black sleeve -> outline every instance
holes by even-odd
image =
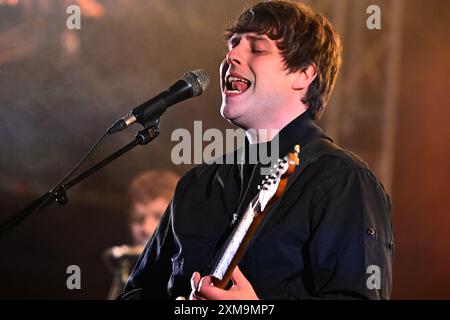
[[[313,204],[314,209],[311,224],[312,234],[307,249],[307,274],[312,290],[312,296],[321,299],[389,299],[391,294],[392,278],[393,240],[391,221],[391,207],[389,198],[381,184],[369,170],[361,168],[356,168],[338,179],[333,185],[324,190],[318,191]]]
[[[135,267],[128,280],[124,290],[124,296],[132,292],[138,292],[140,299],[168,299],[168,289],[167,291],[168,282],[172,272],[171,258],[175,253],[177,249],[175,243],[172,228],[172,218],[173,200],[172,200],[162,217],[158,227],[152,237],[147,244]]]

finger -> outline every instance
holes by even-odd
[[[201,276],[199,272],[194,272],[190,280],[191,285],[191,289],[194,291],[197,291],[201,277]]]
[[[189,300],[197,300],[197,298],[194,292],[194,290],[192,290],[189,296]]]
[[[218,300],[227,299],[227,298],[229,294],[230,293],[225,290],[220,289],[212,285],[212,281],[210,276],[206,276],[201,279],[200,282],[197,296],[201,296],[207,299],[208,300]]]
[[[192,290],[189,296],[189,300],[206,300],[205,298],[195,293],[194,289],[193,292]]]
[[[248,281],[241,271],[240,270],[238,266],[236,266],[232,273],[231,278],[234,283],[234,285],[238,287],[243,284],[248,283]]]

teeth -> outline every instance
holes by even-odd
[[[239,81],[247,84],[250,84],[248,80],[232,76],[229,76],[227,80],[229,82]]]
[[[227,92],[229,93],[233,93],[240,94],[241,92],[241,90],[240,89],[236,87],[234,83],[239,81],[240,82],[247,84],[247,86],[251,86],[251,82],[245,79],[233,76],[228,76],[226,79]]]

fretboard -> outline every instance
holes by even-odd
[[[222,280],[225,274],[237,252],[253,221],[258,209],[259,204],[256,197],[249,205],[244,213],[233,231],[227,240],[222,247],[220,254],[217,258],[216,263],[212,271],[211,275],[220,280]]]

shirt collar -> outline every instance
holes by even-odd
[[[306,111],[293,120],[282,129],[272,141],[251,145],[246,137],[245,142],[245,150],[249,150],[256,147],[258,151],[261,147],[270,148],[267,150],[272,150],[272,143],[279,142],[279,156],[282,157],[293,151],[295,146],[298,145],[302,147],[315,140],[322,138],[327,139],[333,142],[333,140],[327,136],[325,134],[319,126],[313,120],[310,112]],[[251,152],[244,152],[247,155]],[[248,159],[244,162],[248,163]],[[255,153],[259,155],[259,152]]]
[[[293,120],[281,130],[278,136],[279,140],[280,150],[280,156],[284,156],[294,148],[297,144],[303,147],[311,142],[321,138],[327,139],[332,141],[313,120],[310,112],[306,111]]]

